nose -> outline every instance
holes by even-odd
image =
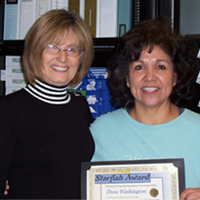
[[[67,58],[67,54],[62,50],[61,50],[58,55],[57,59],[61,62],[63,63],[66,62]]]
[[[144,78],[145,81],[155,81],[156,79],[156,73],[154,69],[152,68],[148,69],[147,68]]]

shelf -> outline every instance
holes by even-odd
[[[3,40],[5,41],[0,41],[0,55],[19,55],[21,56],[23,54],[24,40]]]
[[[115,48],[119,40],[119,38],[95,38],[93,39],[94,47],[94,52],[95,50],[94,56],[94,60],[92,66],[95,67],[103,67],[105,66],[107,61],[113,54],[115,50]],[[0,55],[4,56],[7,55],[17,55],[22,56],[23,52],[24,42],[24,40],[7,40],[3,41],[0,41]]]

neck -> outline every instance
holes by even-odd
[[[150,125],[154,125],[163,124],[171,121],[178,117],[179,115],[178,107],[170,102],[169,102],[167,106],[166,104],[155,108],[148,108],[140,105],[136,105],[135,107],[131,109],[130,113],[129,113],[132,118],[141,123],[147,124]]]
[[[28,92],[33,96],[43,102],[56,105],[60,105],[65,104],[69,102],[71,98],[67,91],[67,86],[63,86],[61,87],[50,85],[46,83],[36,80],[34,85],[32,85],[28,84],[24,89]]]

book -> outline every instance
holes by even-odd
[[[3,39],[3,35],[4,23],[4,14],[5,2],[4,1],[0,1],[0,41],[4,40]]]
[[[97,0],[97,7],[96,30],[96,37],[117,37],[117,21],[118,9],[117,11],[118,5],[118,0]]]
[[[36,5],[36,9],[35,20],[36,20],[42,15],[51,9],[52,5],[51,7],[51,0],[37,0]]]
[[[85,0],[80,0],[79,5],[79,14],[82,19],[84,19],[85,7]]]
[[[63,9],[68,10],[68,0],[52,0],[51,9],[51,10],[54,9]]]
[[[14,92],[21,89],[21,88],[25,87],[26,83],[25,84],[25,79],[22,71],[21,64],[21,56],[5,56],[5,93],[6,95],[10,93]]]
[[[117,25],[118,23],[117,30],[117,35],[118,37],[122,37],[125,33],[131,29],[131,25],[132,21],[131,22],[132,10],[132,0],[118,0],[118,14]]]
[[[33,24],[35,20],[35,12],[36,4],[36,0],[21,0],[20,9],[20,13],[19,30],[19,39],[21,39],[23,40],[26,34],[30,28]]]
[[[4,17],[4,26],[3,39],[6,40],[15,40],[19,39],[19,28],[20,10],[20,1],[22,0],[3,0],[5,1],[5,5],[4,12],[5,10]]]
[[[69,1],[68,4],[69,7],[68,8],[69,12],[73,12],[79,14],[80,7],[79,9],[80,5],[80,4],[79,0],[67,0]]]
[[[97,0],[85,0],[85,5],[84,20],[85,22],[88,26],[93,38],[96,37],[96,14],[97,4]]]

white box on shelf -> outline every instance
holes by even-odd
[[[16,77],[6,76],[6,84],[5,82],[6,88],[11,87],[20,87],[21,88],[26,86],[25,79],[24,78]]]
[[[19,66],[20,68],[21,64],[21,56],[6,56],[5,59],[5,65],[8,66]]]

